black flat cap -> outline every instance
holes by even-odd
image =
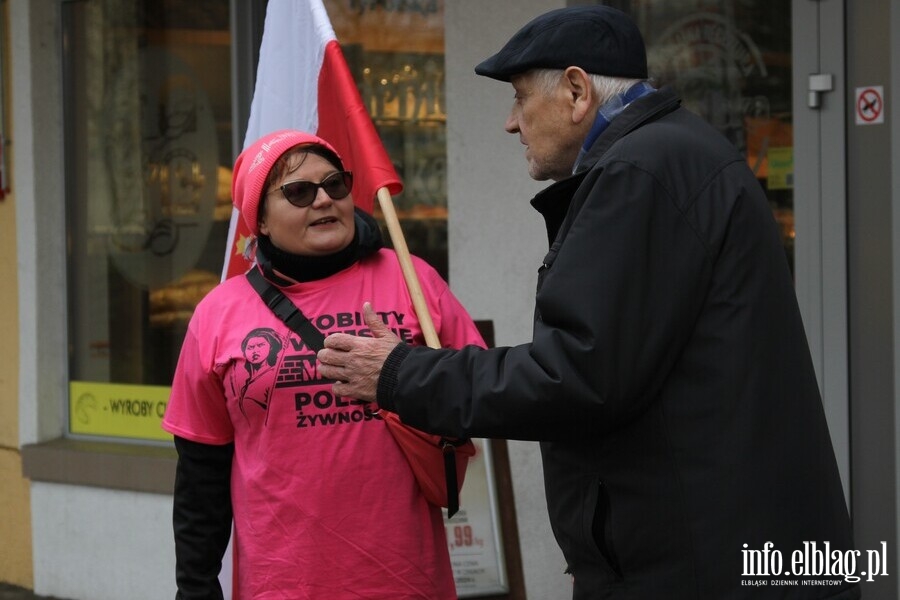
[[[511,76],[536,68],[564,69],[570,66],[577,66],[592,74],[639,79],[647,79],[646,49],[641,34],[634,22],[622,12],[611,7],[598,5],[565,8],[554,10],[537,17],[517,32],[500,51],[475,67],[476,74],[503,81],[510,81]]]

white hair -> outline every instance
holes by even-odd
[[[594,93],[600,98],[601,105],[616,95],[626,91],[635,84],[645,80],[639,79],[615,77],[593,74],[588,74],[591,81]],[[542,93],[549,95],[556,86],[565,71],[561,69],[534,69],[532,72],[535,84]]]

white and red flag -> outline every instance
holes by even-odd
[[[345,168],[354,172],[353,196],[355,205],[372,213],[377,190],[385,186],[394,195],[402,192],[402,183],[374,127],[337,40],[322,0],[269,0],[260,51],[255,88],[243,148],[247,147],[260,137],[273,131],[289,128],[314,133],[331,143],[343,158]],[[222,279],[244,273],[251,265],[243,256],[250,234],[237,212],[233,208],[223,270]]]

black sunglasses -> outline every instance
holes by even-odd
[[[350,193],[353,181],[352,171],[339,171],[330,175],[318,183],[307,181],[294,181],[283,184],[280,189],[287,201],[293,205],[301,208],[310,206],[315,200],[319,188],[323,189],[330,198],[337,200],[346,198]]]

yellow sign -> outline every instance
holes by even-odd
[[[773,147],[768,149],[767,155],[768,161],[768,167],[767,186],[769,190],[784,189],[789,189],[793,188],[793,175],[794,171],[793,154],[793,147]]]
[[[70,432],[77,434],[151,440],[172,440],[172,435],[161,429],[161,422],[164,415],[171,388],[162,386],[150,386],[71,381],[70,386],[70,401],[69,410]]]

